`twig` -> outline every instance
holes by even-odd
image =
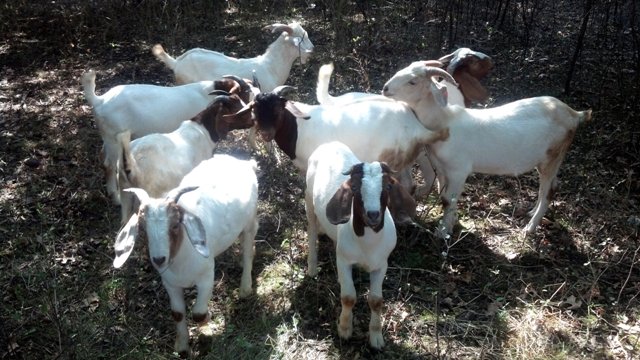
[[[631,273],[634,267],[637,254],[640,249],[640,247],[636,248],[631,264],[631,266],[628,273],[626,278],[621,288],[620,289],[616,302],[617,303],[619,304],[620,298],[623,290],[624,290],[631,275]]]

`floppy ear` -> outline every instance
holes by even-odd
[[[388,194],[389,192],[389,198],[388,207],[395,222],[399,224],[412,223],[416,215],[416,203],[414,199],[399,181],[392,177],[390,177]]]
[[[479,81],[478,79],[471,74],[465,70],[462,70],[454,73],[454,77],[459,84],[461,91],[468,103],[472,101],[478,102],[483,102],[487,100],[489,96],[489,93]]]
[[[138,213],[132,215],[129,220],[119,232],[116,238],[114,249],[116,255],[113,262],[113,266],[116,268],[120,268],[129,257],[134,247],[135,241],[138,235]]]
[[[448,91],[444,83],[438,82],[432,79],[430,85],[430,90],[437,104],[442,107],[446,107],[448,99]]]
[[[325,213],[328,219],[332,224],[336,225],[345,223],[349,221],[351,214],[351,207],[353,195],[351,188],[351,182],[350,179],[343,183],[330,200],[327,205]]]
[[[203,225],[200,218],[190,213],[191,212],[184,211],[183,217],[182,221],[187,233],[189,239],[195,250],[204,257],[208,258],[210,254],[209,249],[206,242],[206,233]]]

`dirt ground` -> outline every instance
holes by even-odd
[[[0,5],[0,262],[0,358],[23,359],[172,358],[175,331],[166,294],[141,245],[122,269],[113,269],[113,243],[119,227],[119,210],[108,198],[98,155],[102,143],[78,79],[86,69],[96,69],[98,94],[118,84],[143,83],[172,86],[172,73],[151,56],[150,47],[159,42],[174,56],[196,46],[245,58],[262,54],[274,36],[260,29],[267,24],[300,20],[316,49],[308,64],[295,63],[287,83],[297,87],[294,99],[314,104],[318,67],[332,61],[336,66],[330,88],[332,95],[352,91],[379,92],[387,78],[414,60],[434,59],[464,45],[492,56],[496,66],[484,83],[492,94],[486,107],[537,95],[554,95],[576,109],[593,109],[593,121],[580,128],[559,173],[560,188],[538,231],[528,239],[520,235],[537,196],[537,174],[533,172],[515,178],[475,174],[469,178],[459,205],[460,226],[447,242],[431,235],[442,213],[435,194],[420,202],[418,226],[401,227],[384,284],[384,334],[387,346],[380,352],[368,348],[368,274],[354,271],[358,295],[354,339],[340,340],[335,326],[340,304],[334,253],[328,240],[321,242],[319,277],[305,277],[307,249],[303,197],[304,182],[282,152],[280,163],[264,151],[251,151],[243,131],[235,132],[218,151],[253,157],[260,163],[260,220],[253,277],[257,293],[248,299],[239,300],[239,247],[235,247],[216,260],[216,285],[210,307],[213,319],[203,328],[190,323],[193,356],[215,359],[273,359],[586,358],[627,359],[640,355],[638,232],[640,228],[640,127],[638,123],[640,84],[639,8],[632,0],[554,2],[545,0],[465,2],[357,1],[224,1],[125,1],[81,2],[64,0],[52,2],[16,1]],[[579,41],[586,9],[590,9],[583,39]],[[195,293],[189,289],[186,296],[192,303]]]

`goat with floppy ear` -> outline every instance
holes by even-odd
[[[336,257],[341,294],[342,308],[338,325],[339,336],[346,339],[353,333],[352,309],[356,301],[356,292],[351,274],[353,265],[359,265],[370,273],[371,284],[368,302],[371,310],[369,329],[370,346],[379,350],[384,344],[382,329],[382,284],[387,268],[387,260],[396,243],[396,230],[392,216],[393,211],[396,221],[410,221],[410,217],[415,215],[415,203],[413,199],[392,175],[393,171],[385,164],[378,162],[362,163],[347,146],[339,142],[331,142],[319,146],[309,158],[306,180],[305,203],[308,226],[309,253],[308,258],[308,272],[311,277],[317,275],[317,242],[319,233],[326,233],[336,244]]]
[[[216,155],[210,159],[203,162],[186,175],[178,187],[169,192],[165,198],[151,198],[144,189],[135,188],[129,189],[140,201],[139,209],[121,229],[116,237],[114,267],[120,268],[132,252],[136,239],[147,240],[151,263],[161,276],[163,285],[169,295],[172,313],[177,329],[175,350],[183,356],[189,353],[189,335],[186,320],[186,309],[182,289],[197,286],[198,294],[192,312],[194,321],[201,323],[208,320],[208,303],[211,298],[214,284],[215,257],[227,249],[238,237],[242,238],[243,268],[239,296],[245,297],[251,294],[252,283],[251,276],[255,236],[258,228],[257,213],[258,186],[255,171],[257,167],[255,160],[239,160],[227,155]]]
[[[518,175],[536,169],[539,174],[539,186],[537,202],[530,214],[531,218],[523,231],[527,234],[533,233],[542,220],[557,187],[557,173],[579,126],[592,118],[591,110],[577,111],[555,97],[545,96],[523,99],[492,108],[472,109],[448,105],[434,78],[434,69],[419,63],[415,63],[398,72],[385,84],[383,94],[393,99],[404,102],[411,107],[422,123],[434,130],[447,128],[451,131],[448,141],[428,145],[428,150],[440,177],[445,179],[441,199],[444,207],[442,225],[437,231],[443,237],[450,235],[457,220],[457,203],[467,178],[472,172],[496,175]]]
[[[303,65],[313,52],[314,46],[309,37],[306,30],[297,22],[292,22],[288,24],[275,23],[262,29],[278,35],[276,39],[271,43],[263,54],[250,58],[234,58],[219,52],[200,48],[192,49],[175,58],[166,53],[163,47],[159,43],[152,48],[153,55],[174,72],[176,83],[182,84],[205,80],[217,79],[226,74],[231,74],[250,79],[255,75],[260,81],[262,91],[271,91],[276,87],[285,83],[295,60],[299,58]]]

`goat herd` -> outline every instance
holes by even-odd
[[[352,310],[357,298],[351,274],[353,264],[361,266],[370,273],[370,309],[369,338],[372,348],[383,348],[382,323],[382,284],[387,268],[387,258],[397,242],[394,222],[411,221],[416,209],[409,170],[416,161],[424,174],[426,187],[415,191],[417,197],[428,192],[437,177],[445,214],[437,233],[447,237],[456,221],[456,204],[467,178],[473,172],[516,175],[537,168],[540,179],[539,196],[525,232],[533,233],[547,209],[557,181],[556,174],[579,124],[591,118],[591,111],[576,111],[553,97],[530,98],[487,109],[466,109],[471,102],[487,100],[487,92],[479,82],[494,66],[490,57],[463,47],[437,60],[418,61],[397,72],[384,86],[381,94],[351,93],[335,97],[328,95],[328,84],[333,67],[327,64],[320,69],[317,88],[318,106],[289,101],[283,95],[292,88],[284,86],[294,61],[299,58],[303,65],[314,49],[307,33],[298,22],[265,26],[278,37],[261,56],[242,60],[204,49],[193,49],[174,59],[158,44],[151,52],[175,72],[176,87],[135,84],[116,86],[98,97],[95,93],[95,72],[90,70],[81,76],[85,97],[90,104],[104,144],[102,148],[108,193],[122,209],[122,227],[116,238],[114,267],[121,267],[133,250],[135,239],[142,238],[148,245],[151,263],[161,275],[177,327],[175,350],[184,357],[190,353],[183,289],[196,285],[198,293],[192,312],[195,322],[208,321],[208,305],[214,285],[214,259],[238,238],[242,238],[243,266],[240,297],[252,294],[251,274],[257,222],[258,185],[255,160],[240,160],[224,154],[212,155],[218,142],[234,129],[254,129],[267,142],[273,141],[306,176],[305,200],[309,239],[308,275],[317,275],[317,234],[325,233],[334,240],[342,306],[338,322],[338,334],[345,339],[352,335]]]

